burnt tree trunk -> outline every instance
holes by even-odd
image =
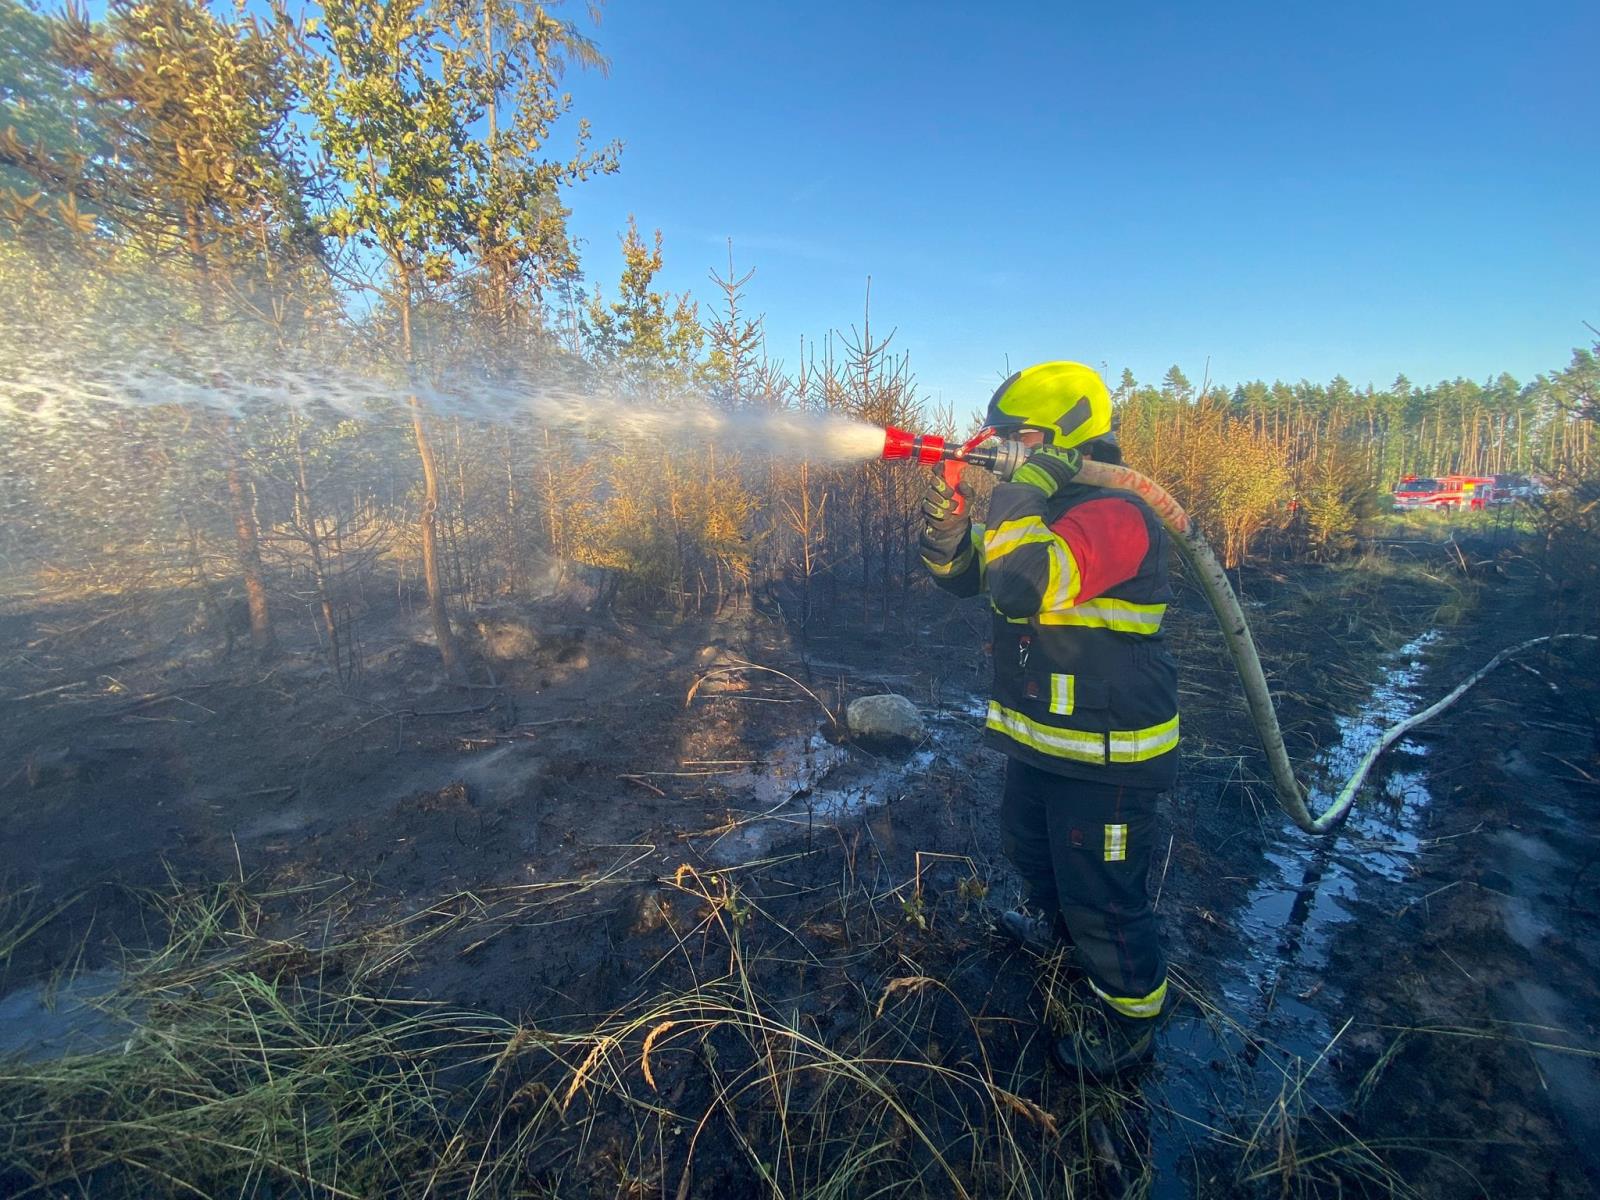
[[[252,649],[258,660],[269,660],[276,652],[276,640],[268,606],[261,559],[259,527],[254,509],[250,503],[242,460],[233,433],[233,419],[225,418],[223,428],[224,444],[227,457],[226,475],[232,521],[249,612]]]
[[[327,639],[328,660],[335,680],[343,683],[343,673],[338,624],[335,617],[328,579],[322,538],[309,486],[309,478],[303,441],[303,431],[297,418],[294,424],[294,445],[297,469],[297,485],[296,506],[299,526],[307,544],[323,631]]]
[[[261,562],[259,527],[246,482],[243,460],[235,434],[235,424],[231,416],[223,416],[220,425],[230,510],[249,611],[252,648],[259,662],[270,659],[276,653],[276,639],[269,612]],[[183,234],[195,273],[203,328],[211,335],[217,328],[215,296],[207,249],[202,233],[203,217],[197,206],[187,206],[182,215]]]
[[[453,682],[465,682],[466,676],[458,645],[448,614],[440,575],[436,518],[440,494],[438,464],[425,426],[420,398],[413,392],[407,395],[414,437],[423,471],[424,494],[419,523],[422,553],[422,567],[427,591],[430,615],[446,676]],[[411,315],[410,279],[402,271],[400,305],[404,355],[408,372],[414,369]]]

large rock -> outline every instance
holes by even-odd
[[[888,748],[903,749],[916,745],[924,737],[924,723],[917,705],[899,694],[882,694],[855,699],[849,704],[846,711],[846,724],[856,741]]]

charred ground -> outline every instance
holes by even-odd
[[[366,674],[346,692],[331,686],[311,646],[258,670],[192,630],[193,597],[163,594],[13,605],[7,614],[5,989],[20,1021],[79,976],[117,965],[126,982],[95,1002],[124,1022],[116,1085],[105,1084],[105,1053],[65,1058],[71,1069],[8,1068],[7,1188],[145,1194],[183,1179],[210,1191],[705,1196],[855,1194],[890,1185],[923,1193],[1394,1194],[1593,1190],[1581,1096],[1593,1085],[1592,800],[1595,656],[1577,651],[1500,673],[1430,734],[1431,803],[1413,874],[1344,897],[1325,965],[1241,985],[1237,969],[1262,953],[1249,913],[1276,854],[1301,853],[1272,804],[1230,668],[1202,598],[1185,593],[1169,626],[1184,666],[1185,776],[1169,807],[1158,901],[1186,1000],[1170,1027],[1164,1064],[1140,1087],[1085,1091],[1048,1067],[1038,1024],[1078,1019],[1057,970],[996,944],[985,916],[1012,896],[992,821],[1002,759],[981,747],[973,704],[984,688],[984,613],[924,596],[896,630],[822,626],[802,635],[760,605],[689,625],[659,625],[555,605],[479,614],[478,655],[496,687],[440,689],[416,616],[375,603],[366,619]],[[1238,577],[1298,762],[1336,738],[1335,717],[1362,704],[1388,653],[1437,625],[1422,687],[1437,696],[1506,643],[1547,631],[1538,565],[1506,538],[1474,546],[1396,547],[1345,565],[1247,569]],[[928,742],[907,759],[842,746],[826,710],[882,689],[906,693],[933,714]],[[226,1138],[197,1118],[198,1096],[237,1107]]]

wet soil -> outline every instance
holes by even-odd
[[[1594,641],[1572,640],[1528,653],[1478,686],[1423,736],[1395,774],[1414,769],[1427,790],[1426,802],[1405,801],[1402,813],[1417,842],[1403,857],[1406,871],[1353,899],[1350,923],[1331,945],[1330,969],[1343,981],[1353,1027],[1339,1073],[1353,1096],[1351,1132],[1397,1143],[1389,1161],[1417,1191],[1430,1195],[1578,1196],[1600,1194],[1600,977],[1600,849],[1600,649]],[[1542,579],[1512,562],[1482,590],[1475,620],[1429,646],[1422,685],[1427,701],[1508,644],[1553,632],[1598,630],[1548,619]]]
[[[532,609],[502,613],[484,653],[498,689],[442,689],[415,615],[373,613],[364,678],[342,695],[307,649],[258,671],[182,634],[182,599],[57,608],[12,606],[0,631],[7,649],[0,872],[18,910],[49,919],[1,960],[0,1012],[19,1014],[4,1049],[70,1033],[40,1015],[118,962],[118,947],[160,940],[146,890],[220,879],[246,880],[284,930],[314,912],[332,940],[356,929],[394,930],[396,992],[572,1030],[721,975],[706,913],[729,916],[764,1001],[840,1052],[956,1064],[982,1060],[1022,1106],[1017,1125],[1087,1130],[1042,1152],[1041,1194],[1071,1181],[1116,1194],[1495,1194],[1584,1195],[1593,1190],[1594,958],[1600,867],[1592,867],[1597,655],[1577,651],[1504,671],[1392,758],[1340,839],[1317,843],[1290,830],[1275,808],[1227,659],[1203,599],[1185,593],[1168,620],[1183,667],[1185,777],[1168,804],[1154,882],[1184,1002],[1165,1028],[1158,1065],[1106,1115],[1048,1064],[1039,1028],[1059,998],[1045,965],[994,940],[987,917],[1016,896],[993,821],[1003,760],[979,744],[987,623],[980,606],[918,595],[893,631],[836,627],[800,634],[757,609],[678,626]],[[1333,781],[1369,734],[1351,715],[1431,701],[1506,643],[1539,633],[1538,579],[1485,569],[1474,584],[1442,557],[1419,573],[1390,561],[1245,571],[1238,580],[1276,692],[1292,755]],[[562,1194],[610,1194],[641,1157],[668,1164],[647,1194],[747,1195],[764,1186],[741,1147],[788,1131],[753,1111],[747,1128],[702,1118],[693,1173],[682,1132],[660,1123],[643,1151],[633,1110],[618,1102],[575,1144],[552,1135],[527,1168]],[[825,711],[879,690],[908,694],[929,714],[929,738],[909,756],[886,756],[842,743]],[[659,1090],[690,1122],[716,1111],[717,1070],[681,1047],[661,1059]],[[988,1106],[932,1105],[953,1159],[994,1120]]]

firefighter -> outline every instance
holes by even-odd
[[[1041,953],[1067,946],[1093,993],[1092,1011],[1077,1034],[1052,1040],[1052,1055],[1063,1068],[1106,1079],[1148,1061],[1167,992],[1167,969],[1147,888],[1157,796],[1175,782],[1178,739],[1176,667],[1163,643],[1162,618],[1170,597],[1167,535],[1150,507],[1132,494],[1075,483],[1083,457],[1121,462],[1111,425],[1111,400],[1099,373],[1077,362],[1048,362],[1015,373],[994,392],[985,423],[1029,448],[1027,458],[993,490],[986,527],[972,524],[937,471],[924,497],[920,554],[939,586],[961,598],[987,592],[994,613],[993,694],[987,709],[986,738],[1008,756],[1000,813],[1002,845],[1026,887],[1027,907],[1000,916],[997,931]]]

